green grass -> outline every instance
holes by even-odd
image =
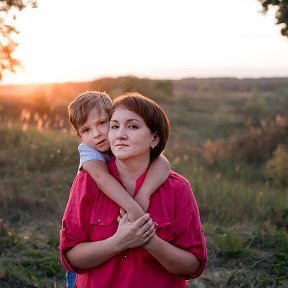
[[[64,287],[65,279],[65,275],[64,270],[59,263],[58,240],[54,234],[54,239],[42,240],[35,238],[24,239],[15,232],[9,230],[9,235],[0,235],[0,245],[2,253],[0,260],[0,287],[38,287],[42,288],[51,287]]]
[[[207,287],[287,287],[288,272],[287,265],[287,261],[288,237],[286,232],[276,230],[272,227],[267,226],[259,230],[252,226],[247,226],[237,225],[228,228],[212,225],[206,225],[205,230],[209,251],[209,258],[210,260],[204,273],[201,277],[190,285],[190,287],[204,287],[199,284],[201,284]]]
[[[212,168],[207,167],[203,161],[197,161],[194,157],[194,160],[187,159],[172,164],[174,170],[185,176],[190,182],[196,197],[203,221],[217,225],[234,225],[238,223],[253,223],[257,225],[268,223],[280,228],[285,228],[285,224],[287,220],[288,206],[288,196],[285,189],[269,184],[255,167],[244,163],[239,162],[236,167],[234,162],[229,162],[225,164],[220,168],[219,166]]]

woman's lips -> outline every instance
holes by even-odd
[[[128,146],[127,144],[123,144],[122,143],[114,145],[119,148],[125,147],[129,147]]]

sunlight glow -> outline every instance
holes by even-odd
[[[155,78],[213,77],[257,77],[288,76],[288,40],[280,35],[280,28],[274,24],[275,20],[272,12],[265,16],[258,13],[261,4],[256,0],[235,0],[205,1],[187,0],[155,1],[113,0],[101,1],[87,0],[81,2],[74,0],[38,0],[40,6],[36,9],[28,9],[22,12],[17,23],[19,31],[19,46],[15,56],[22,60],[24,70],[14,75],[7,75],[2,83],[37,83],[79,81],[89,81],[104,76],[132,75]]]

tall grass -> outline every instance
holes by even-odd
[[[76,172],[78,163],[77,146],[77,141],[70,133],[47,129],[44,133],[35,127],[31,127],[23,131],[23,125],[18,123],[9,127],[6,125],[0,125],[0,175],[1,179],[0,186],[0,216],[10,222],[20,227],[25,222],[32,221],[36,223],[35,214],[42,219],[50,214],[51,220],[61,214],[67,198],[72,180]],[[46,221],[40,231],[44,232],[47,225],[53,226],[53,223]]]
[[[203,161],[187,159],[174,164],[174,169],[187,177],[190,181],[193,190],[198,201],[199,208],[204,222],[220,225],[233,225],[240,223],[252,224],[258,227],[267,224],[272,224],[284,228],[286,224],[286,215],[288,211],[288,195],[285,189],[269,184],[263,177],[255,172],[255,166],[250,166],[241,162],[236,164],[232,162],[225,164],[230,166],[223,169],[223,174],[219,168],[213,168],[207,167]],[[254,175],[254,182],[251,176]]]
[[[234,157],[217,159],[212,164],[203,157],[204,144],[195,142],[178,142],[174,139],[168,146],[165,152],[171,163],[174,170],[185,176],[190,182],[196,196],[206,233],[209,256],[208,266],[202,277],[190,283],[190,287],[284,287],[288,284],[287,265],[287,249],[288,245],[287,232],[288,202],[287,187],[275,185],[264,176],[260,165]],[[31,115],[26,111],[22,116],[21,121],[10,121],[0,124],[0,216],[6,225],[11,228],[9,233],[0,234],[0,247],[3,252],[0,261],[0,287],[63,287],[64,272],[59,263],[57,248],[61,217],[68,198],[69,191],[78,166],[77,140],[68,129],[48,127],[42,123],[47,123],[48,118],[34,117],[37,121],[31,125]]]

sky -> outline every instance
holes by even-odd
[[[101,77],[111,76],[113,77],[131,75],[159,79],[178,79],[190,77],[204,78],[209,77],[230,77],[245,78],[274,77],[288,77],[288,38],[280,35],[280,26],[275,24],[274,10],[264,16],[260,13],[261,7],[257,0],[110,0],[38,0],[38,8],[22,11],[16,22],[19,32],[18,38],[19,46],[15,54],[23,63],[23,70],[5,77],[3,84],[71,82],[91,81]]]

